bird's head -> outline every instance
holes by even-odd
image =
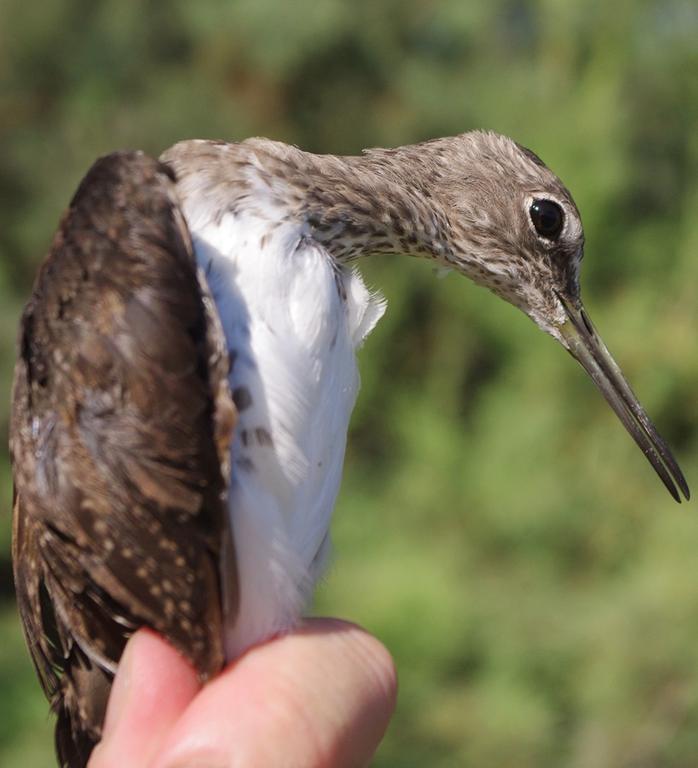
[[[562,183],[534,153],[506,137],[487,132],[474,132],[454,138],[445,183],[439,185],[445,196],[443,209],[449,212],[449,244],[447,256],[454,267],[523,311],[540,327],[565,344],[560,329],[568,319],[560,295],[575,305],[579,302],[579,267],[584,247],[584,235],[580,215],[570,193]]]
[[[453,267],[522,310],[542,329],[559,341],[585,369],[648,459],[674,498],[680,500],[677,486],[688,499],[689,493],[685,479],[665,442],[658,433],[586,314],[580,298],[579,269],[584,247],[584,235],[580,215],[569,191],[535,154],[508,138],[488,132],[476,132],[456,137],[448,150],[449,163],[440,167],[443,210],[448,211],[449,244],[443,256]]]

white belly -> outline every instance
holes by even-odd
[[[228,598],[225,645],[230,659],[252,644],[292,626],[298,620],[321,573],[327,555],[329,523],[340,484],[348,423],[360,383],[354,351],[382,315],[385,302],[369,293],[356,272],[336,266],[323,248],[303,235],[300,224],[276,225],[248,216],[228,214],[217,224],[207,223],[198,230],[196,216],[187,216],[200,266],[205,273],[218,309],[233,362],[229,381],[240,413],[232,449],[232,478],[229,509],[235,545],[239,583],[239,605],[236,615]],[[229,559],[224,565],[224,581],[235,578]]]

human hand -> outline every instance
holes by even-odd
[[[335,619],[310,619],[295,631],[254,648],[226,667],[220,675],[202,687],[192,666],[161,638],[148,630],[139,630],[126,646],[113,687],[106,716],[103,740],[93,752],[88,768],[238,768],[357,768],[368,764],[383,736],[394,709],[397,683],[393,662],[385,648],[377,640],[356,626]]]

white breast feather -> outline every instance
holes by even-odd
[[[230,659],[252,644],[296,624],[322,571],[327,552],[329,523],[340,484],[348,423],[360,383],[354,352],[385,311],[384,299],[369,292],[356,271],[334,265],[328,253],[304,233],[301,223],[276,224],[254,215],[227,213],[216,223],[195,197],[189,196],[183,207],[194,241],[198,263],[209,283],[234,361],[229,380],[233,391],[246,389],[252,404],[240,411],[232,452],[233,477],[229,507],[235,542],[240,586],[240,602],[237,618],[226,622],[226,653]],[[223,566],[230,573],[230,562]]]

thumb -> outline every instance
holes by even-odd
[[[294,632],[251,649],[205,687],[172,729],[152,768],[180,768],[192,766],[245,766],[251,768],[266,766],[356,768],[367,765],[382,738],[395,706],[396,686],[395,668],[387,651],[378,641],[356,626],[331,619],[311,619]]]

